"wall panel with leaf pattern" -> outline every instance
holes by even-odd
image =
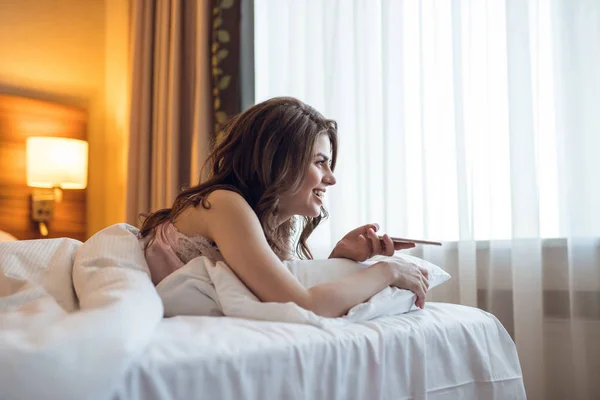
[[[213,106],[213,123],[216,143],[220,140],[219,127],[230,118],[240,112],[241,106],[240,79],[240,44],[241,0],[212,0],[211,15],[212,32],[211,37],[211,79]]]

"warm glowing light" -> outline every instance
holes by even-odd
[[[87,188],[88,156],[88,142],[74,139],[47,137],[28,137],[27,142],[27,186],[44,188],[83,189]]]

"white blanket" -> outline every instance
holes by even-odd
[[[67,239],[10,242],[0,244],[0,386],[3,398],[13,399],[108,399],[119,381],[135,359],[146,348],[163,314],[163,301],[169,310],[188,307],[189,314],[198,311],[195,306],[208,299],[202,313],[273,321],[307,323],[322,327],[333,327],[374,318],[380,315],[406,312],[414,306],[414,296],[411,292],[387,288],[365,303],[354,307],[345,318],[322,318],[293,304],[261,303],[223,262],[215,264],[201,256],[160,283],[162,302],[150,279],[148,267],[134,228],[125,224],[118,224],[101,231],[84,244]],[[286,266],[307,286],[344,276],[366,266],[345,260],[329,261],[327,265],[311,262],[292,262]],[[433,286],[450,277],[438,268],[415,258],[429,268]]]
[[[109,399],[117,384],[131,364],[148,343],[163,315],[162,303],[149,278],[147,265],[134,232],[122,224],[107,228],[82,245],[76,241],[67,239],[23,241],[0,244],[0,397],[8,399]]]

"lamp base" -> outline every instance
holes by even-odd
[[[38,223],[38,227],[40,234],[44,237],[48,236],[49,231],[46,223],[53,218],[54,214],[55,203],[62,202],[62,189],[59,187],[55,187],[50,189],[36,189],[32,192],[31,213],[31,218],[33,221]]]
[[[31,213],[31,217],[33,221],[38,222],[46,222],[52,219],[54,214],[54,207],[55,197],[54,193],[50,190],[42,191],[44,190],[37,190],[32,193]]]

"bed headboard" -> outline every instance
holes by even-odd
[[[34,239],[41,238],[37,224],[31,220],[31,197],[32,189],[26,185],[26,137],[31,136],[54,136],[81,139],[86,140],[87,122],[87,115],[85,111],[76,108],[55,103],[16,96],[0,94],[0,230],[7,232],[20,239]],[[63,200],[55,205],[54,218],[48,223],[49,233],[48,237],[71,237],[82,241],[86,239],[86,190],[63,190]]]

